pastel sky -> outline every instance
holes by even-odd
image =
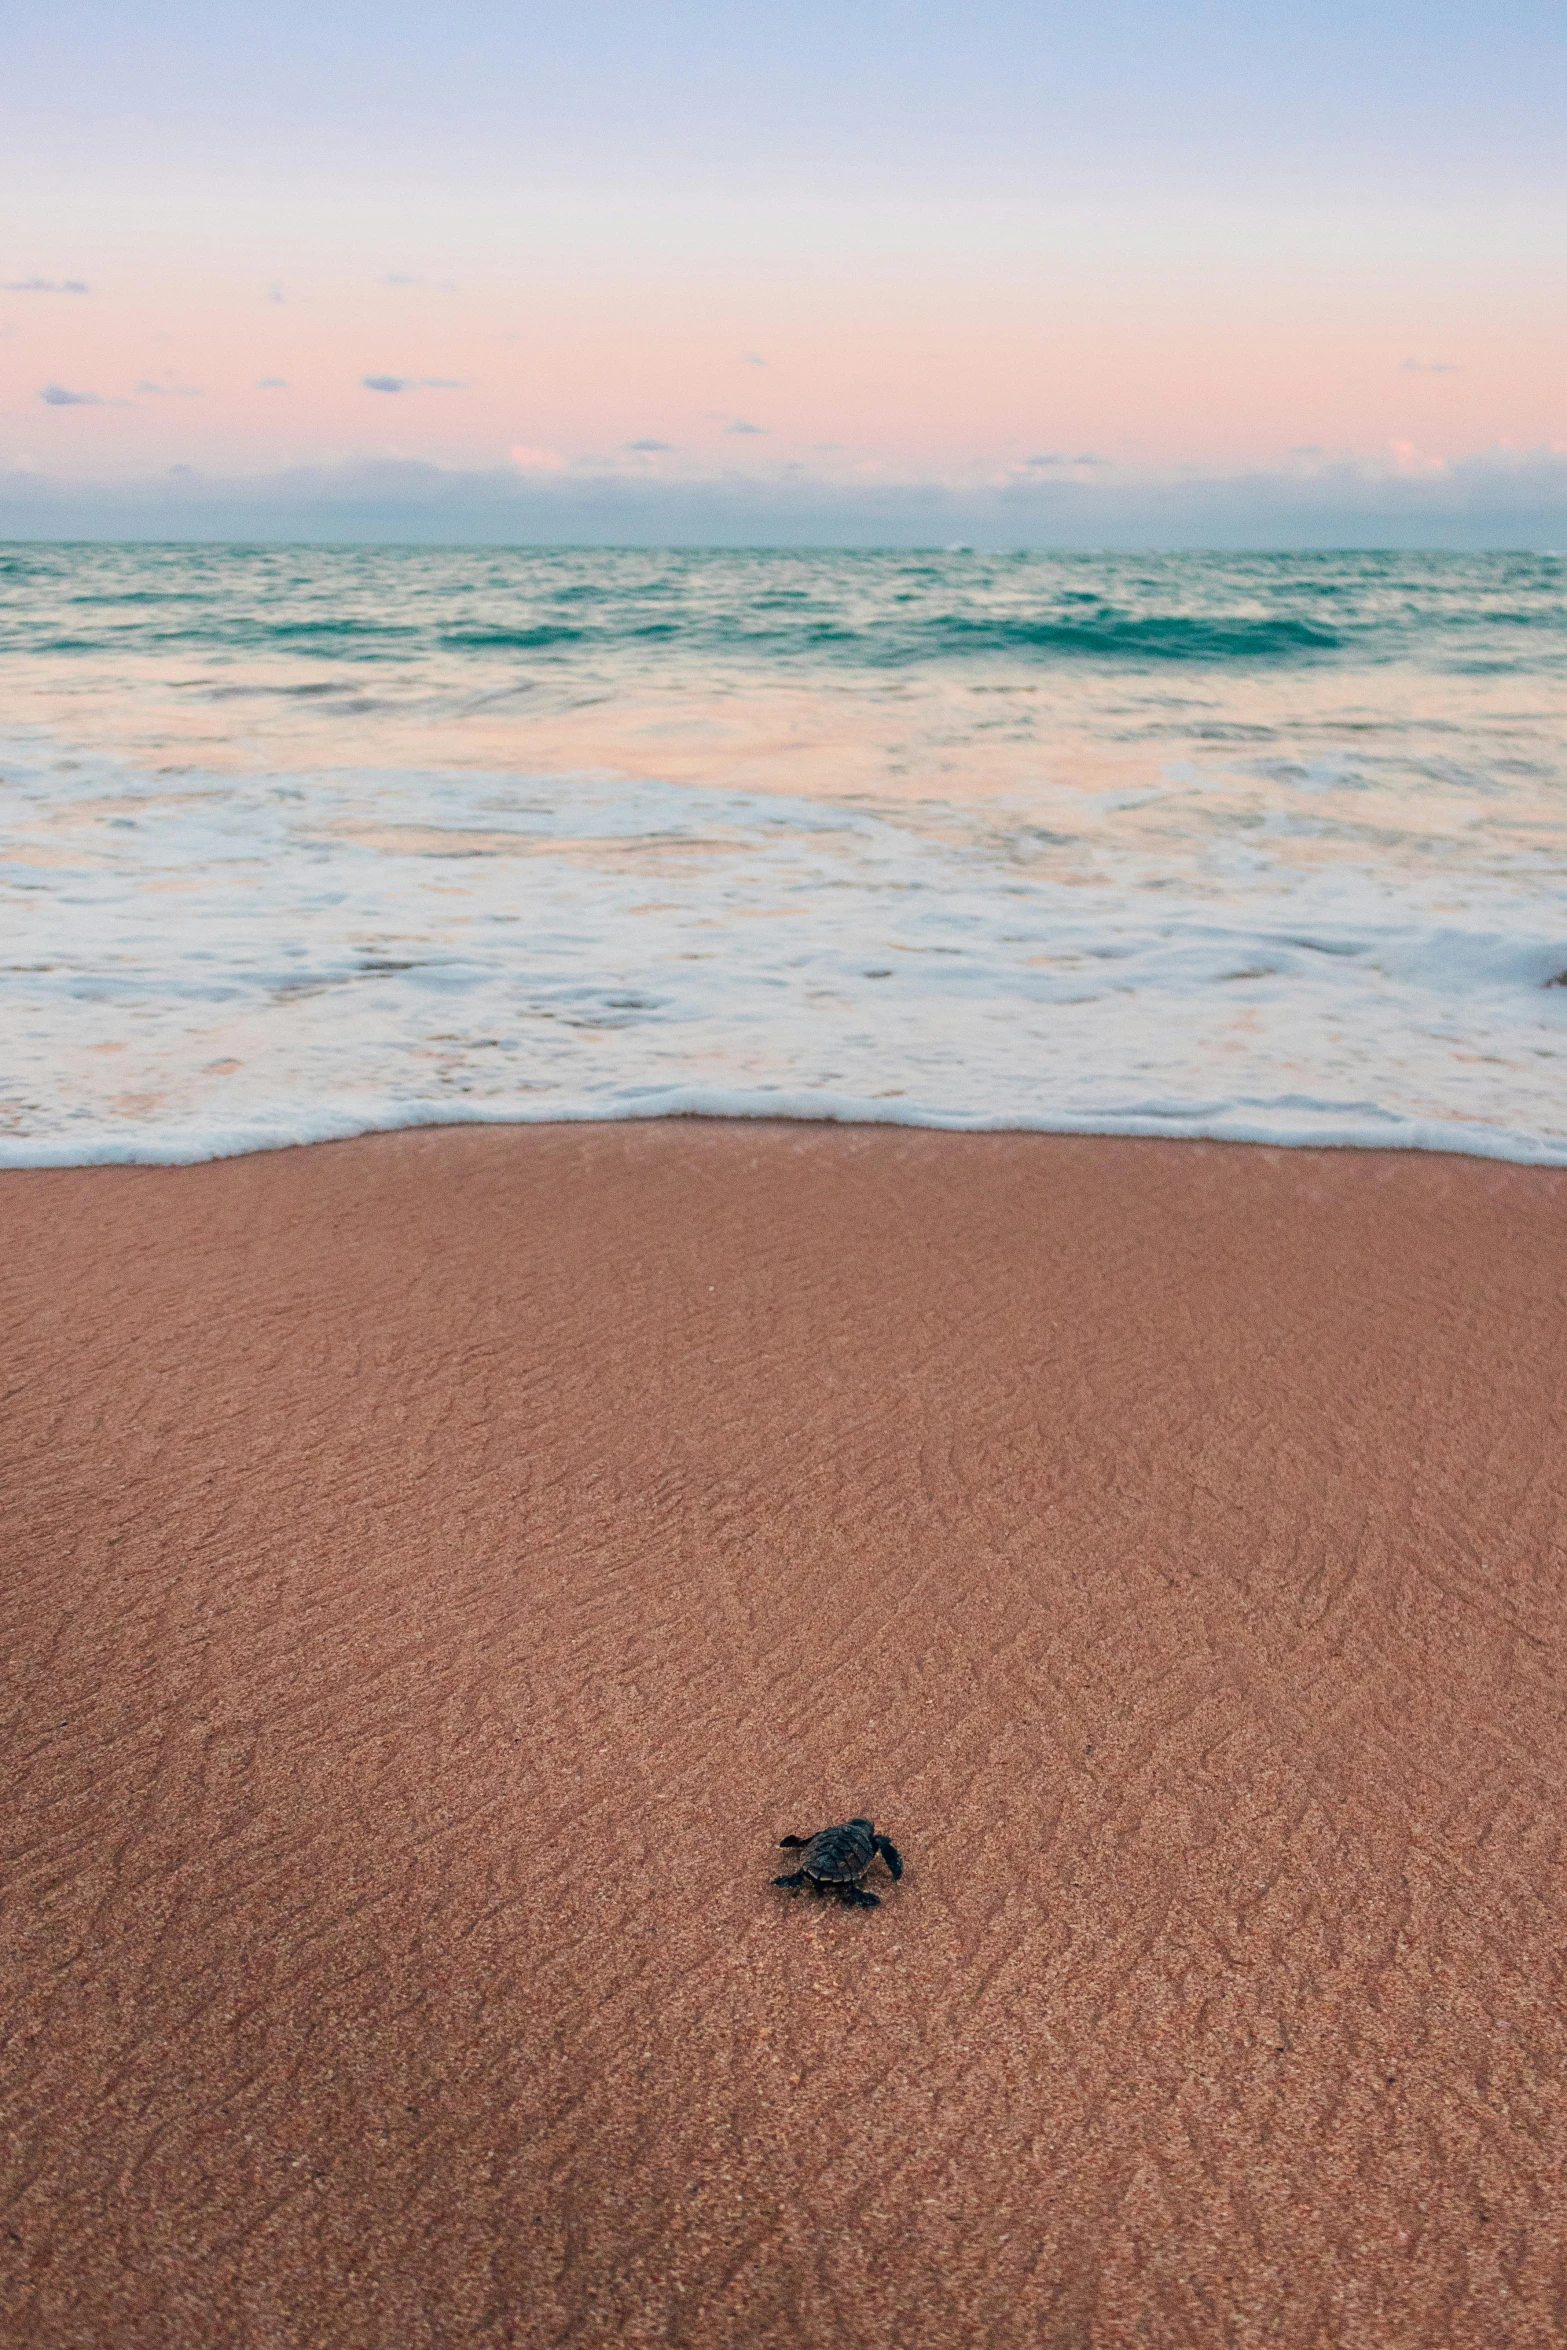
[[[962,498],[1118,498],[1195,481],[1390,484],[1415,499],[1481,473],[1567,497],[1567,10],[1560,0],[1325,0],[931,6],[911,0],[712,6],[579,0],[569,10],[477,0],[269,0],[151,0],[133,12],[101,0],[21,1],[8,13],[0,215],[0,508],[56,490],[187,500],[214,482],[352,499],[400,468],[674,513],[718,489],[843,504],[911,484]]]

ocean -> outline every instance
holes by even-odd
[[[14,545],[0,548],[0,1165],[184,1160],[432,1121],[581,1119],[694,1112],[1445,1149],[1567,1165],[1567,562],[1537,555],[1089,555]]]

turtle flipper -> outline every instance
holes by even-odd
[[[773,1885],[791,1889],[797,1889],[806,1883],[806,1873],[803,1869],[794,1873],[777,1876],[772,1881]]]
[[[837,1887],[839,1900],[847,1906],[870,1907],[880,1906],[880,1900],[878,1896],[868,1892],[856,1883],[843,1883]]]
[[[876,1851],[881,1855],[895,1881],[900,1880],[903,1873],[903,1862],[896,1848],[888,1837],[878,1833],[873,1839]]]

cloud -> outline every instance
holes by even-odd
[[[388,272],[383,275],[379,282],[387,287],[406,288],[424,288],[447,291],[456,291],[456,281],[448,278],[433,278],[419,273],[399,272]]]
[[[136,394],[185,398],[202,396],[198,388],[143,379],[135,385]]]
[[[887,477],[850,484],[818,475],[759,481],[738,472],[694,482],[609,461],[593,472],[552,450],[517,447],[510,467],[471,471],[386,458],[251,477],[75,483],[19,467],[0,472],[0,538],[368,543],[695,546],[943,547],[1090,549],[1551,549],[1567,546],[1567,449],[1481,450],[1450,460],[1443,472],[1403,469],[1393,453],[1245,472],[1187,471],[1017,472],[1002,486]]]
[[[36,277],[25,280],[0,282],[0,291],[12,293],[29,293],[86,295],[90,288],[84,281],[73,279],[56,281]]]
[[[57,383],[51,383],[39,391],[38,397],[43,403],[55,407],[67,407],[105,404],[97,393],[74,391]]]
[[[764,367],[768,364],[764,357],[754,352],[747,352],[741,355],[744,363],[754,367]]]
[[[736,419],[725,428],[729,435],[764,436],[768,429],[742,419]]]
[[[1398,472],[1403,475],[1440,474],[1447,470],[1446,460],[1440,457],[1423,453],[1412,443],[1403,439],[1395,439],[1388,443]]]
[[[669,453],[674,445],[658,439],[646,438],[631,441],[623,445],[627,450],[634,453]]]
[[[268,287],[266,298],[269,303],[282,304],[285,300],[284,290],[281,281],[273,280]]]
[[[1401,364],[1401,371],[1420,374],[1445,375],[1462,372],[1461,366],[1456,363],[1450,363],[1438,360],[1424,361],[1407,357]]]
[[[1113,461],[1098,453],[1086,452],[1074,456],[1056,452],[1032,454],[1023,460],[1024,466],[1035,469],[1058,468],[1102,468],[1111,465]]]
[[[275,377],[265,377],[256,380],[256,388],[271,390],[276,390],[288,388],[287,380]]]
[[[467,389],[464,380],[440,378],[408,378],[389,375],[366,375],[361,380],[363,387],[382,394],[399,394],[410,389],[428,388],[443,389]]]

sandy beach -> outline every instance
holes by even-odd
[[[1433,1155],[683,1121],[411,1132],[188,1167],[0,1176],[5,1346],[3,2339],[32,2350],[618,2343],[934,2350],[946,2345],[1537,2346],[1567,2340],[1567,2030],[1562,1827],[1567,1761],[1567,1173]],[[858,1811],[895,1836],[908,1868],[874,1913],[771,1890],[778,1838]]]

